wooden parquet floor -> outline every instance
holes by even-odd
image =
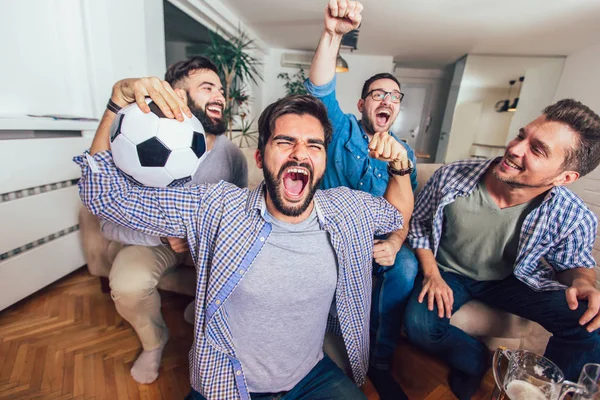
[[[166,347],[158,379],[150,385],[139,385],[130,377],[129,370],[141,348],[134,331],[118,314],[109,295],[101,291],[99,279],[90,275],[86,269],[82,268],[18,303],[0,312],[0,400],[40,400],[44,399],[67,400],[73,399],[106,400],[136,399],[170,400],[183,399],[190,389],[188,377],[188,351],[192,343],[192,329],[183,319],[183,311],[191,298],[172,293],[161,292],[163,314],[170,332],[170,340]],[[395,376],[411,399],[438,400],[454,398],[446,384],[448,369],[444,364],[402,342],[396,351]],[[493,378],[488,374],[476,399],[489,399],[493,386]],[[370,400],[379,399],[371,386],[364,389]]]
[[[122,399],[183,399],[190,389],[188,374],[188,351],[192,342],[192,329],[183,319],[183,312],[191,297],[162,293],[162,303],[164,317],[170,332],[170,340],[165,349],[159,379],[149,385],[139,385],[131,378],[129,371],[141,347],[135,333],[129,324],[119,316],[109,295],[101,292],[99,279],[90,275],[86,269],[80,269],[24,300],[0,312],[0,400],[35,399],[54,399],[58,400],[77,399],[113,400]]]

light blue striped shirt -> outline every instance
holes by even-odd
[[[172,188],[147,188],[132,184],[115,168],[110,151],[104,151],[91,156],[87,153],[74,159],[82,168],[82,176],[79,185],[81,199],[91,212],[113,222],[151,235],[187,238],[197,269],[196,309],[194,334],[195,342],[190,352],[190,379],[192,387],[210,399],[250,399],[242,366],[237,357],[224,305],[252,264],[271,232],[271,224],[261,216],[261,205],[264,198],[264,183],[252,191],[224,182]],[[369,359],[369,325],[373,242],[372,237],[402,229],[402,214],[383,198],[345,188],[315,191],[314,201],[320,225],[328,233],[338,261],[339,270],[335,298],[337,316],[330,314],[327,323],[329,328],[342,333],[356,385],[364,384]]]
[[[597,218],[577,195],[564,187],[556,186],[549,191],[541,204],[527,215],[521,228],[518,251],[513,274],[520,280],[536,291],[564,289],[564,285],[555,280],[555,273],[578,267],[593,268],[595,263],[592,253],[598,222]],[[443,208],[460,196],[468,196],[473,191],[484,174],[494,160],[467,160],[455,162],[444,166],[435,172],[417,198],[410,226],[408,240],[413,248],[424,248],[431,249],[435,256],[439,245],[443,227]]]

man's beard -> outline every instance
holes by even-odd
[[[293,217],[299,216],[307,210],[313,199],[315,193],[323,178],[322,175],[313,185],[309,180],[306,184],[306,187],[302,190],[308,190],[308,193],[303,203],[298,206],[285,206],[281,188],[283,185],[280,179],[287,168],[294,167],[302,167],[307,169],[310,173],[310,178],[314,177],[312,168],[307,164],[303,164],[290,161],[282,166],[276,178],[271,171],[265,165],[263,169],[263,173],[267,190],[270,197],[277,210],[286,216]],[[285,189],[283,186],[283,192]]]
[[[216,135],[220,135],[225,133],[227,127],[225,119],[223,118],[216,120],[211,119],[204,111],[204,110],[197,106],[188,94],[188,99],[187,104],[190,109],[192,113],[201,123],[206,133]],[[205,104],[205,109],[211,105],[220,105],[220,103],[213,102]]]
[[[375,130],[373,122],[365,115],[363,115],[361,121],[364,131],[369,134],[373,134],[376,133]]]
[[[497,163],[492,169],[492,173],[496,179],[514,188],[542,188],[547,187],[552,185],[552,179],[549,179],[543,182],[536,184],[531,184],[523,182],[516,181],[513,177],[504,177],[500,175],[498,171],[499,166]]]

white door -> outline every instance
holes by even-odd
[[[400,111],[396,120],[390,130],[402,140],[409,144],[411,148],[416,149],[417,140],[420,133],[424,131],[423,125],[425,120],[424,115],[428,102],[430,94],[430,85],[424,84],[402,84],[401,90],[405,95],[400,106]]]
[[[445,110],[435,158],[435,163],[443,163],[445,162],[449,139],[449,133],[450,133],[458,96],[460,85],[466,64],[467,56],[466,55],[455,63],[454,72],[449,92]]]

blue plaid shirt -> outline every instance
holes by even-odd
[[[243,368],[236,356],[236,351],[223,305],[249,269],[271,232],[271,225],[260,215],[264,200],[264,183],[252,192],[225,182],[174,188],[149,188],[133,185],[115,168],[110,151],[91,156],[87,153],[74,159],[82,168],[82,176],[79,185],[81,199],[91,212],[113,222],[151,235],[187,238],[197,269],[196,313],[195,318],[195,344],[190,351],[190,379],[192,387],[209,399],[249,399]],[[329,315],[328,329],[335,329],[343,335],[355,382],[360,386],[364,383],[369,354],[369,322],[371,291],[371,265],[374,234],[383,234],[398,230],[402,225],[402,215],[383,198],[344,188],[316,191],[314,201],[321,227],[329,233],[332,246],[337,257],[339,271],[335,299],[337,315]]]
[[[564,289],[564,285],[555,280],[555,273],[578,267],[593,268],[596,264],[591,254],[599,221],[579,197],[566,188],[558,186],[549,191],[541,204],[527,215],[521,229],[517,256],[513,272],[516,277],[533,289],[538,291]],[[443,209],[458,197],[470,195],[494,160],[466,160],[445,165],[436,171],[418,196],[410,225],[409,242],[413,248],[429,248],[436,255],[442,233],[444,216]]]

